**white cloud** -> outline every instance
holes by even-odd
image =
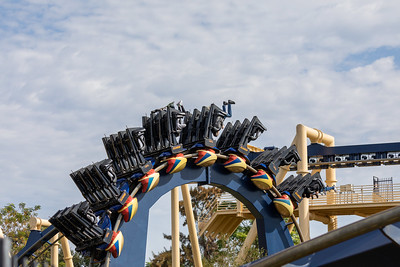
[[[269,130],[255,143],[260,146],[278,146],[289,145],[295,135],[295,125],[301,123],[318,128],[335,136],[338,145],[399,141],[398,134],[399,68],[391,57],[381,58],[367,65],[340,72],[334,68],[350,55],[383,46],[400,47],[398,3],[385,1],[335,1],[328,4],[315,1],[291,1],[275,3],[261,3],[257,1],[206,2],[183,2],[77,1],[59,2],[37,1],[7,1],[0,4],[0,112],[1,182],[5,185],[0,188],[0,206],[10,202],[26,201],[32,206],[39,202],[42,206],[42,217],[49,217],[57,210],[82,199],[69,177],[69,172],[106,157],[101,140],[102,135],[116,132],[127,126],[138,126],[141,122],[141,116],[174,100],[183,99],[188,110],[232,98],[237,103],[234,107],[234,120],[257,115]],[[385,172],[385,168],[377,168],[376,172]]]

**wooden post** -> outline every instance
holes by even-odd
[[[254,220],[252,225],[242,246],[238,255],[235,261],[236,264],[240,265],[244,263],[245,262],[243,262],[252,244],[255,240],[257,236],[257,231],[256,220]]]
[[[171,223],[172,229],[171,233],[172,237],[172,267],[179,267],[180,265],[180,258],[179,237],[179,191],[177,186],[176,188],[172,189],[171,192]]]
[[[334,146],[334,140],[333,136],[328,135],[317,129],[313,129],[308,127],[301,124],[296,125],[296,136],[294,139],[293,143],[295,143],[299,154],[301,159],[297,164],[297,174],[306,175],[308,172],[308,165],[307,158],[308,160],[307,145],[307,138],[309,138],[312,143],[323,143],[329,147]],[[301,230],[303,233],[305,240],[309,240],[310,236],[309,229],[309,199],[304,198],[299,206],[299,222]],[[336,185],[336,174],[335,169],[329,168],[326,171],[326,182],[328,186]],[[332,228],[336,227],[336,224],[332,223],[330,227]]]
[[[195,267],[202,267],[202,264],[200,250],[198,240],[197,232],[194,218],[193,211],[190,194],[189,192],[189,188],[187,184],[181,186],[182,194],[184,203],[184,207],[188,226],[190,242],[191,243],[192,251],[194,262]]]
[[[66,267],[74,267],[74,265],[72,259],[73,258],[71,254],[69,243],[68,244],[68,240],[65,236],[60,239],[60,240],[63,253],[63,258],[66,265]]]
[[[56,242],[59,236],[59,234],[57,234],[51,238],[50,241],[51,243],[55,243],[54,244],[51,248],[51,266],[54,267],[58,267],[59,265],[58,253],[59,245],[58,241]]]

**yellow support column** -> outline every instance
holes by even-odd
[[[337,216],[329,216],[330,222],[328,224],[328,231],[331,231],[337,229]]]
[[[256,220],[254,220],[252,225],[249,231],[237,257],[235,260],[235,262],[238,266],[239,265],[243,264],[247,254],[251,246],[255,240],[257,236],[257,229]]]
[[[59,236],[59,234],[57,234],[51,238],[50,241],[51,243],[55,243],[54,244],[51,248],[51,266],[54,267],[58,267],[59,265],[58,253],[59,245],[58,241],[56,242]]]
[[[303,125],[299,124],[296,128],[296,132],[295,143],[299,154],[301,159],[297,164],[297,173],[303,176],[308,173],[307,150],[307,129]],[[303,234],[304,240],[306,241],[310,239],[309,225],[309,202],[307,198],[304,198],[299,205],[299,225],[301,230]]]
[[[317,129],[310,128],[299,123],[296,128],[296,136],[293,141],[297,148],[299,155],[302,160],[297,163],[297,174],[306,175],[308,172],[308,164],[307,141],[308,137],[312,143],[323,143],[327,146],[334,146],[334,139],[332,136],[325,134],[321,131]],[[300,227],[303,233],[305,240],[309,240],[310,236],[309,229],[309,219],[310,215],[309,210],[309,199],[304,198],[299,206],[299,221]],[[336,184],[336,174],[334,169],[328,168],[326,172],[326,182],[328,186]]]
[[[69,245],[68,240],[65,236],[60,239],[61,246],[63,253],[63,258],[66,265],[66,267],[74,267],[73,261],[72,258],[73,258],[71,254],[70,246]]]
[[[281,166],[280,168],[279,166],[279,171],[275,178],[276,180],[277,185],[278,185],[282,182],[285,177],[287,173],[290,169],[289,166]]]
[[[63,251],[64,259],[65,264],[66,262],[66,267],[74,267],[70,250],[70,247],[68,241],[66,237],[62,237],[60,240],[61,244],[61,247]],[[52,224],[47,220],[35,217],[31,217],[29,221],[30,230],[41,230],[41,227],[48,227]],[[58,243],[56,243],[51,249],[51,263],[52,267],[57,267],[59,262],[58,255]],[[60,234],[58,234],[51,239],[50,238],[50,242],[54,243],[53,242],[58,239],[59,235]]]
[[[289,233],[293,233],[291,232],[293,231],[295,224],[293,223],[287,226]]]
[[[197,233],[194,217],[190,194],[189,190],[189,186],[186,184],[181,186],[181,188],[184,204],[185,213],[186,215],[190,241],[192,249],[192,251],[194,262],[195,267],[202,267],[202,264],[200,251]]]
[[[177,186],[176,188],[172,189],[171,194],[171,223],[172,229],[171,233],[172,237],[172,267],[179,267],[180,265],[180,258],[179,237],[179,191]]]
[[[336,178],[336,170],[332,168],[328,168],[327,170],[326,168],[326,179],[325,181],[328,187],[335,186],[337,181]],[[328,231],[331,231],[337,229],[337,216],[329,216],[330,221],[328,224]],[[335,204],[335,192],[333,191],[331,192],[327,192],[327,204]],[[334,146],[334,142],[333,137],[331,141],[327,146]]]

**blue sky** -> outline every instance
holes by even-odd
[[[400,76],[399,63],[400,39],[398,10],[400,5],[397,1],[332,1],[328,3],[317,1],[224,1],[189,1],[59,1],[32,0],[28,1],[1,1],[0,6],[0,136],[1,174],[0,205],[23,201],[32,206],[39,203],[42,207],[40,217],[47,218],[60,209],[81,201],[82,197],[69,177],[70,172],[106,157],[100,137],[141,123],[141,116],[172,101],[182,99],[189,110],[228,99],[236,100],[233,120],[257,115],[269,130],[254,144],[263,147],[289,145],[294,137],[296,124],[301,123],[321,130],[334,136],[338,145],[399,141],[399,124]],[[396,178],[397,168],[382,167],[338,171],[338,183],[371,184],[373,175]],[[167,224],[151,237],[152,251],[169,245],[162,242],[162,232],[170,231]],[[165,217],[165,207],[170,204],[160,204],[152,212],[152,220]],[[315,226],[310,233],[321,233],[326,227]]]
[[[338,70],[347,71],[353,68],[360,67],[371,64],[377,60],[381,58],[387,58],[385,57],[393,58],[393,62],[395,66],[395,68],[399,68],[400,64],[400,47],[392,47],[382,46],[357,53],[348,55],[337,67]]]

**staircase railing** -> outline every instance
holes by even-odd
[[[338,186],[334,194],[324,195],[320,195],[318,198],[310,199],[310,206],[327,205],[337,205],[371,203],[383,203],[400,202],[400,184],[381,185],[377,187],[373,185],[355,185],[350,184]],[[243,212],[248,212],[247,208],[230,194],[225,192],[224,193],[216,195],[213,200],[208,203],[204,208],[198,220],[199,231],[202,229],[216,212],[236,211],[239,215]]]
[[[198,223],[199,231],[203,225],[208,222],[217,209],[218,204],[218,200],[221,194],[222,193],[219,193],[215,195],[213,199],[206,204],[203,208],[198,219]]]
[[[237,212],[238,216],[244,212],[246,212],[249,210],[244,205],[230,194],[225,192],[215,196],[215,198],[206,205],[198,219],[199,229],[200,231],[204,225],[211,219],[212,215],[216,213],[216,212],[233,211]]]
[[[400,184],[382,185],[378,187],[373,185],[354,185],[350,184],[348,185],[344,185],[337,187],[337,191],[335,194],[328,196],[329,200],[334,199],[328,203],[326,194],[318,197],[310,200],[310,205],[327,205],[347,204],[370,203],[395,202],[400,202]]]

